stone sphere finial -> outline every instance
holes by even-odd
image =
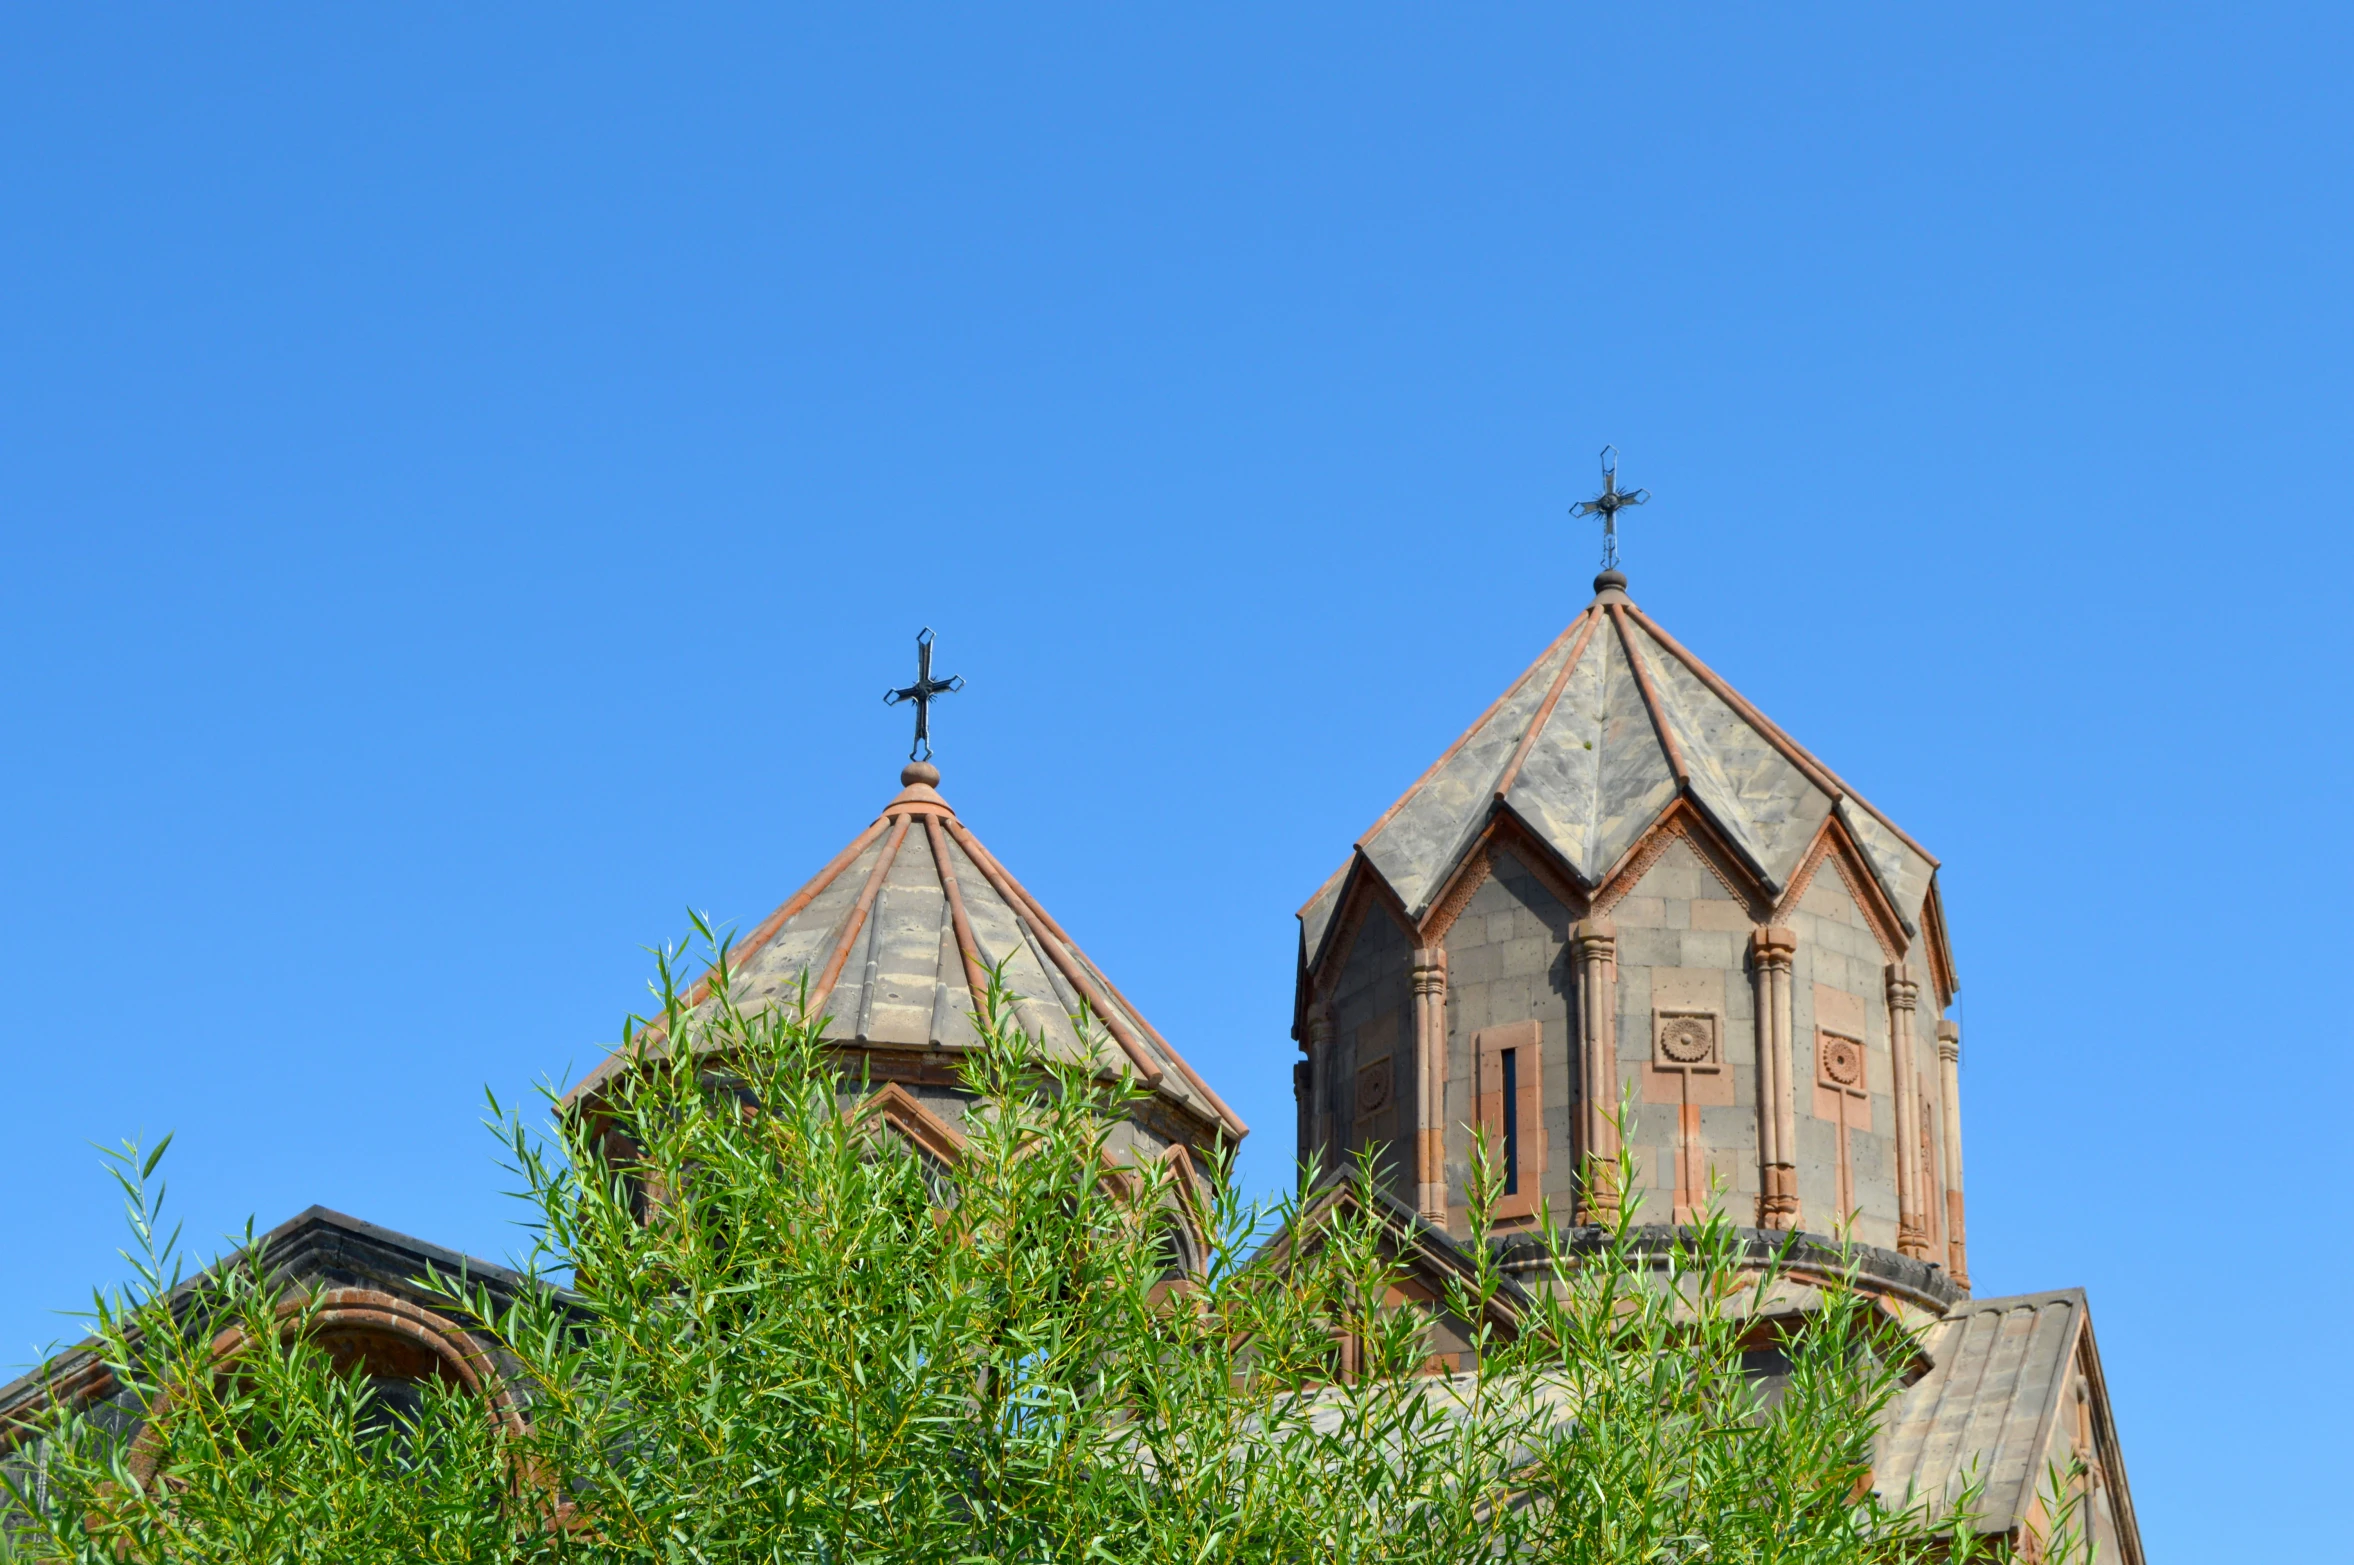
[[[942,777],[936,766],[924,761],[915,761],[903,768],[900,779],[903,787],[921,786],[936,787]]]
[[[1623,593],[1627,586],[1627,577],[1621,572],[1615,569],[1603,571],[1594,578],[1593,587],[1597,595],[1610,590],[1616,590]]]

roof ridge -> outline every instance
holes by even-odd
[[[1682,749],[1663,711],[1647,667],[1636,649],[1621,606],[1614,604],[1608,607],[1646,710],[1668,760],[1680,794],[1690,795],[1690,773]]]
[[[892,821],[888,811],[863,830],[838,855],[757,926],[740,944],[729,944],[731,958],[740,951],[747,959],[771,943],[789,922],[829,888],[842,871],[855,862]],[[682,1005],[690,1008],[708,997],[716,965],[699,976],[682,998]]]
[[[974,853],[976,864],[982,864],[985,876],[993,868],[1036,920],[1101,989],[1116,1003],[1117,1008],[1098,1005],[1106,1014],[1107,1027],[1111,1025],[1121,1011],[1156,1042],[1182,1078],[1206,1099],[1220,1117],[1240,1136],[1247,1134],[1247,1125],[1108,977],[1035,898],[1011,875],[960,821],[951,821],[947,828]],[[1158,1067],[1151,1067],[1151,1075],[1157,1080]]]
[[[977,941],[972,931],[953,866],[949,859],[946,838],[937,813],[927,812],[924,816],[927,838],[948,904],[953,930],[966,976],[968,989],[977,1011],[985,1011],[987,1002],[987,980]]]
[[[857,937],[881,892],[884,881],[906,837],[911,818],[905,815],[884,817],[893,822],[893,830],[861,890],[859,897],[846,916],[821,977],[810,991],[806,1012],[821,1014],[835,987]]]
[[[1496,781],[1492,795],[1500,801],[1507,796],[1536,741],[1549,722],[1592,637],[1592,632],[1600,622],[1600,615],[1581,611],[1580,619],[1585,621],[1584,627],[1508,762]]]
[[[1091,973],[1092,964],[1079,955],[1073,942],[960,821],[949,821],[946,827],[1027,928],[1033,942],[1077,994],[1099,1014],[1104,1026],[1149,1084],[1157,1085],[1165,1072],[1129,1027],[1124,1006],[1110,1002]]]
[[[1537,657],[1442,753],[1356,840],[1355,846],[1361,848],[1378,836],[1410,799],[1444,768],[1474,735],[1482,728],[1522,689],[1560,645],[1577,629],[1580,622],[1597,610],[1590,604],[1558,635],[1546,644]]]
[[[1803,849],[1787,871],[1778,876],[1766,862],[1767,845],[1758,839],[1757,827],[1741,817],[1739,784],[1728,774],[1717,749],[1706,743],[1705,711],[1695,711],[1689,693],[1675,689],[1664,677],[1651,681],[1650,661],[1664,649],[1646,650],[1629,635],[1626,644],[1630,663],[1638,666],[1664,722],[1691,738],[1700,763],[1697,768],[1686,762],[1680,797],[1745,872],[1775,901],[1782,895],[1807,856]],[[1738,711],[1725,707],[1736,722],[1746,722]],[[1716,692],[1702,688],[1712,698]]]

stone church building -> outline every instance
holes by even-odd
[[[1677,1222],[1721,1198],[1762,1249],[1797,1233],[1800,1259],[1829,1272],[1837,1234],[1855,1244],[1853,1279],[1916,1332],[1920,1357],[1881,1438],[1874,1480],[1888,1494],[1950,1492],[1965,1473],[1983,1478],[1979,1529],[2032,1543],[2049,1522],[2038,1493],[2049,1463],[2083,1460],[2100,1560],[2143,1558],[2087,1303],[2081,1289],[1984,1299],[1970,1293],[1955,970],[1933,856],[1642,611],[1610,569],[1586,609],[1360,838],[1302,908],[1292,1069],[1298,1156],[1331,1180],[1365,1148],[1380,1156],[1397,1253],[1434,1301],[1471,1240],[1464,1203],[1475,1124],[1502,1153],[1507,1184],[1497,1242],[1511,1271],[1541,1213],[1590,1221],[1639,1196],[1646,1221]],[[873,1109],[928,1157],[954,1163],[965,1106],[957,1069],[989,969],[1002,964],[1022,1022],[1064,1055],[1135,1072],[1151,1095],[1118,1133],[1125,1155],[1191,1162],[1248,1132],[1236,1114],[947,803],[934,768],[918,761],[875,821],[736,947],[738,1001],[780,1004],[806,979],[844,1059],[881,1086]],[[456,1373],[495,1395],[493,1356],[409,1282],[429,1264],[516,1288],[502,1269],[314,1207],[270,1236],[286,1280],[328,1294],[343,1348],[389,1389],[427,1373]],[[90,1399],[109,1395],[100,1367],[71,1355],[0,1391],[0,1436],[50,1385]],[[1614,1189],[1622,1133],[1638,1190]],[[574,1089],[592,1095],[621,1063],[614,1059]]]

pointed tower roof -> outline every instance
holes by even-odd
[[[1788,887],[1828,820],[1837,817],[1911,934],[1938,862],[1633,604],[1618,571],[1596,577],[1596,597],[1528,669],[1358,841],[1355,859],[1382,880],[1415,921],[1422,919],[1495,811],[1506,812],[1555,853],[1586,888],[1600,885],[1678,799],[1689,800],[1772,895]],[[1348,878],[1344,865],[1302,910],[1308,959],[1315,960]]]
[[[1060,1059],[1093,1062],[1108,1073],[1128,1066],[1157,1094],[1203,1124],[1238,1140],[1248,1128],[961,821],[937,790],[938,770],[919,760],[902,771],[902,791],[829,864],[732,949],[734,998],[748,1010],[795,1001],[806,973],[812,1012],[829,1015],[828,1039],[839,1044],[894,1049],[970,1050],[978,1042],[970,1015],[984,1004],[988,969],[1003,961],[1016,1019]],[[622,1066],[616,1053],[583,1080],[570,1096],[590,1094]],[[708,975],[686,996],[689,1006],[706,1001]],[[1083,1004],[1091,1020],[1084,1033],[1077,1022]]]

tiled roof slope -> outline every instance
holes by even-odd
[[[1973,1481],[1984,1484],[1975,1509],[1982,1532],[2006,1533],[2028,1521],[2048,1483],[2051,1462],[2072,1447],[2071,1367],[2089,1378],[2084,1393],[2095,1403],[2095,1445],[2123,1527],[2128,1558],[2139,1558],[2139,1537],[2132,1535],[2132,1509],[2107,1417],[2084,1289],[1964,1301],[1954,1306],[1924,1344],[1933,1366],[1898,1401],[1876,1449],[1874,1484],[1888,1499],[1926,1498],[1933,1504],[1948,1503]]]
[[[903,773],[904,790],[831,863],[733,949],[733,997],[749,1010],[795,1001],[806,974],[811,1010],[831,1016],[828,1036],[834,1042],[887,1048],[963,1050],[977,1043],[970,1015],[983,1004],[988,970],[1002,961],[1017,1020],[1059,1058],[1094,1061],[1109,1072],[1128,1066],[1160,1095],[1235,1139],[1247,1133],[1243,1123],[957,817],[934,787],[938,773],[920,762]],[[590,1093],[621,1066],[615,1054],[584,1079],[571,1096]],[[688,997],[691,1005],[704,1002],[708,977]],[[1078,1023],[1083,1004],[1091,1022],[1083,1032]]]
[[[1359,839],[1358,854],[1419,920],[1496,809],[1508,810],[1590,887],[1598,884],[1678,797],[1688,798],[1772,893],[1785,889],[1829,816],[1838,815],[1911,933],[1937,861],[1631,603],[1616,572],[1597,579],[1597,597],[1478,721]],[[1316,954],[1347,879],[1336,873],[1302,911],[1309,953]]]

